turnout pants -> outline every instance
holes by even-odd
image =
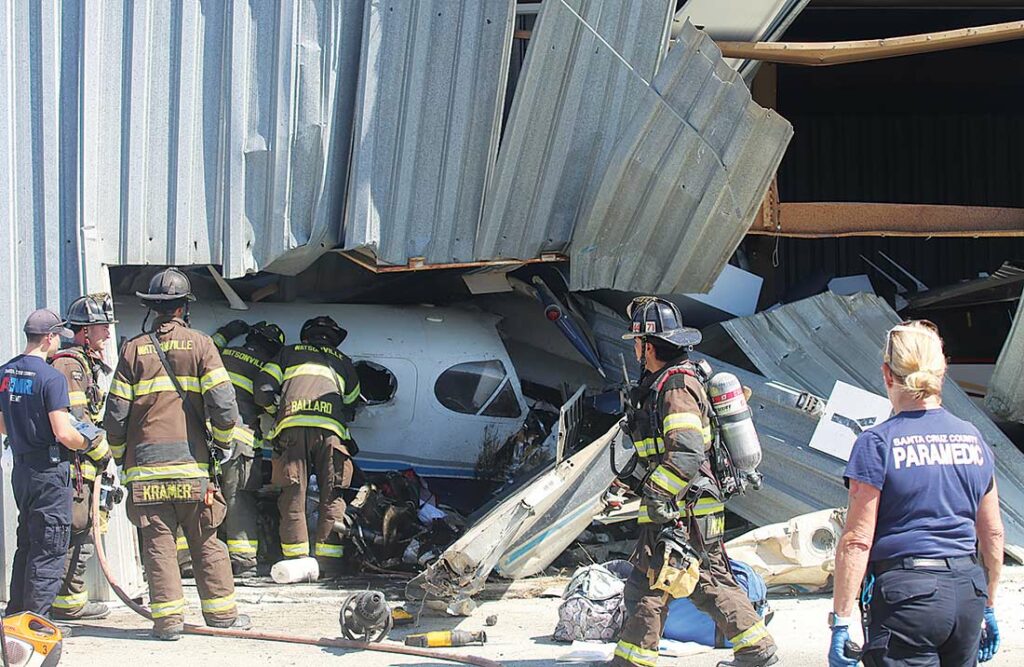
[[[23,611],[29,611],[48,617],[52,605],[60,589],[71,532],[73,491],[70,485],[71,475],[69,462],[51,464],[45,451],[41,456],[27,455],[16,455],[12,477],[12,487],[18,511],[17,544],[14,557],[9,598],[6,615]]]
[[[748,658],[753,661],[765,659],[775,653],[776,647],[762,620],[754,610],[747,595],[737,583],[732,574],[720,539],[706,545],[707,559],[701,564],[698,583],[690,598],[697,608],[711,617],[719,630],[732,644],[737,658]],[[624,595],[627,611],[627,617],[619,636],[612,664],[617,666],[636,665],[652,667],[656,664],[659,644],[668,610],[665,593],[649,588],[648,572],[661,525],[641,525],[638,543],[630,560],[634,568],[626,584]]]
[[[83,479],[82,490],[73,492],[71,533],[69,548],[66,555],[61,588],[53,604],[53,610],[59,610],[63,615],[72,617],[81,612],[88,603],[88,593],[84,578],[87,564],[94,554],[94,545],[91,532],[92,523],[90,514],[91,510],[92,484],[91,480]]]
[[[984,607],[987,602],[987,579],[982,568],[973,557],[947,559],[946,568],[918,569],[899,567],[875,574],[875,580],[867,613],[866,639],[862,662],[869,667],[963,667],[976,665]]]
[[[341,440],[332,432],[314,427],[292,427],[283,431],[276,440],[273,463],[272,483],[281,488],[278,504],[281,518],[279,530],[284,558],[308,557],[310,550],[305,508],[307,487],[310,471],[315,471],[319,488],[319,514],[313,552],[319,563],[321,575],[331,576],[339,574],[343,552],[340,535],[333,531],[334,522],[344,517],[346,505],[341,491],[350,484],[353,472],[353,464]]]
[[[129,493],[128,508],[129,519],[141,530],[143,561],[147,575],[154,626],[158,631],[179,628],[184,622],[185,603],[176,553],[176,536],[179,526],[187,539],[192,558],[196,583],[200,597],[202,614],[207,623],[213,621],[221,625],[232,622],[237,616],[233,579],[226,547],[217,537],[217,529],[224,519],[227,506],[219,489],[214,495],[212,505],[208,506],[202,502],[164,502],[152,504],[134,504]]]
[[[222,464],[222,484],[227,507],[227,511],[224,526],[229,556],[236,571],[252,569],[257,565],[258,539],[258,511],[255,493],[260,488],[262,481],[260,462],[251,456],[240,455]]]

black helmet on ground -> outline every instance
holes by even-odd
[[[186,302],[195,301],[195,298],[191,291],[190,281],[184,273],[177,268],[171,267],[157,273],[151,278],[147,292],[136,292],[136,295],[142,299],[144,305],[153,308],[160,305],[175,306],[182,305]]]
[[[257,347],[265,350],[272,355],[276,355],[285,343],[285,335],[281,328],[275,324],[260,321],[254,324],[250,327],[245,339],[246,345]]]
[[[101,324],[116,324],[118,320],[114,319],[113,303],[110,294],[88,294],[75,299],[68,307],[66,315],[67,325],[74,327],[80,327]]]
[[[303,325],[300,331],[300,338],[303,342],[308,343],[318,340],[324,340],[334,347],[336,347],[344,341],[349,333],[337,323],[334,319],[329,316],[317,316],[306,321]]]
[[[681,313],[677,306],[662,298],[650,296],[635,297],[627,308],[627,315],[631,320],[630,331],[621,337],[627,339],[652,337],[660,339],[679,348],[696,346],[702,339],[701,331],[683,325]]]

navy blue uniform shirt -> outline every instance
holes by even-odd
[[[50,446],[57,442],[49,421],[49,412],[69,409],[69,399],[67,382],[64,376],[39,357],[28,355],[18,355],[0,368],[0,406],[13,454],[47,453]]]
[[[943,558],[973,555],[976,550],[975,521],[980,500],[991,489],[994,471],[993,455],[980,433],[972,424],[956,417],[943,408],[903,412],[865,431],[857,438],[844,474],[846,480],[856,480],[881,490],[875,536],[870,556],[871,561],[906,557]]]

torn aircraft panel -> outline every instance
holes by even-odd
[[[730,557],[747,564],[763,577],[767,586],[787,586],[802,592],[817,592],[830,589],[835,565],[836,548],[845,524],[845,509],[826,509],[794,517],[788,521],[760,527],[727,542],[726,547]]]
[[[613,446],[622,461],[629,456],[632,446],[616,425],[605,434],[559,464],[548,469],[502,499],[441,555],[440,559],[408,583],[405,596],[410,600],[432,599],[444,601],[455,608],[481,590],[491,570],[501,562],[501,572],[511,577],[525,576],[545,568],[585,528],[600,508],[601,498],[613,479],[607,449]]]
[[[723,61],[717,47],[707,35],[688,24],[643,96],[636,114],[617,143],[598,191],[578,225],[570,248],[572,290],[608,288],[657,293],[706,292],[752,223],[793,132],[788,121],[754,103],[740,76]]]
[[[828,395],[837,380],[880,394],[885,393],[880,369],[886,332],[901,320],[884,300],[874,295],[860,294],[845,298],[826,292],[816,296],[752,316],[724,322],[722,326],[757,368],[768,377],[819,395]],[[1024,456],[994,424],[951,379],[947,378],[943,393],[943,404],[950,412],[976,425],[996,456],[996,471],[1006,531],[1007,552],[1019,560],[1024,560]]]

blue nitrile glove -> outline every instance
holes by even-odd
[[[846,642],[850,640],[849,630],[848,626],[843,625],[833,627],[830,648],[828,656],[828,663],[829,667],[855,667],[859,661],[855,659],[847,658],[844,653],[844,646]]]
[[[995,656],[998,651],[1000,643],[1000,635],[998,625],[995,617],[994,608],[990,607],[986,607],[984,611],[981,639],[979,644],[978,659],[979,662],[985,662],[990,660]]]

